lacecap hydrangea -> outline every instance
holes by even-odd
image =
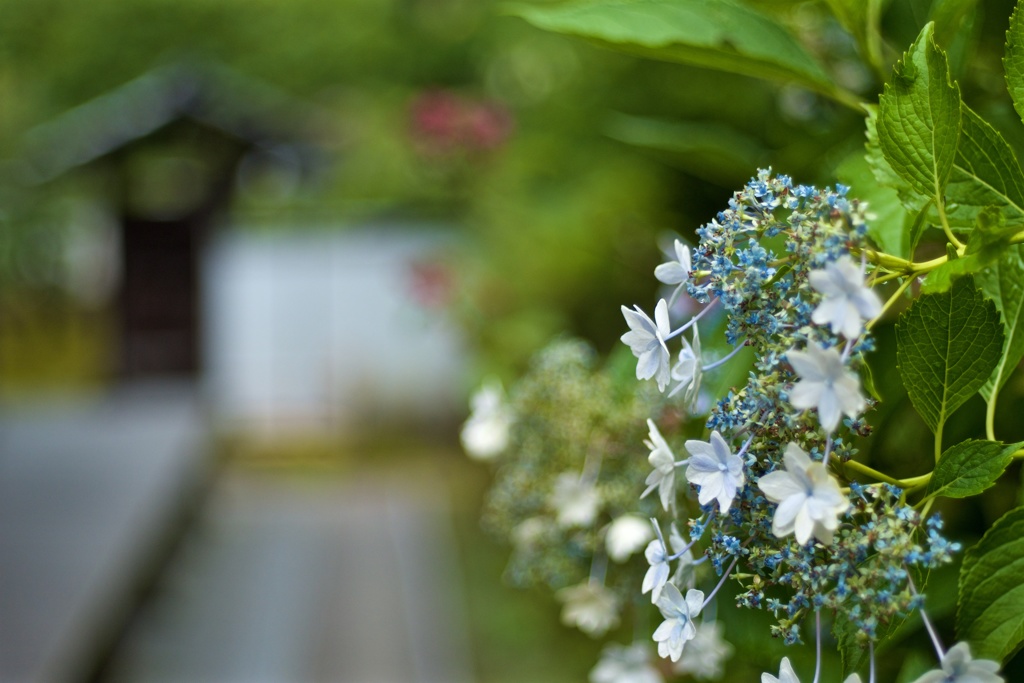
[[[654,274],[673,293],[655,305],[653,319],[639,306],[621,308],[629,330],[622,338],[636,357],[636,378],[653,381],[696,419],[705,419],[706,437],[674,445],[653,420],[649,425],[650,465],[644,496],[658,491],[660,519],[652,519],[661,546],[647,556],[667,565],[661,576],[671,577],[671,567],[689,552],[709,562],[719,578],[708,596],[665,579],[654,598],[665,619],[654,633],[660,651],[677,661],[699,624],[699,615],[730,578],[738,606],[771,611],[775,618],[772,633],[792,644],[801,640],[801,624],[812,616],[819,640],[823,612],[871,650],[883,628],[924,604],[912,581],[915,574],[950,562],[959,545],[945,540],[938,516],[925,517],[906,502],[904,491],[883,481],[857,481],[852,475],[872,472],[853,460],[855,438],[871,434],[867,418],[875,402],[862,379],[867,373],[865,355],[875,349],[870,327],[884,311],[867,264],[867,206],[848,195],[849,188],[795,185],[789,177],[763,170],[730,200],[728,208],[697,230],[698,243],[691,249],[678,240],[669,259]],[[710,399],[709,409],[701,415],[701,380],[726,363],[749,363],[746,383]],[[728,349],[717,360],[705,356],[698,327],[718,316]],[[672,547],[661,531],[671,525],[688,531],[684,547]],[[679,298],[686,294],[700,310],[676,322]]]

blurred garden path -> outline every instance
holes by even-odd
[[[343,483],[229,471],[220,479],[197,530],[191,534],[151,604],[144,610],[111,664],[106,679],[118,683],[276,683],[330,681],[358,683],[456,683],[472,680],[470,653],[461,602],[458,562],[440,482],[418,481],[413,489],[409,481],[370,477]]]
[[[190,385],[157,384],[125,387],[97,400],[0,411],[0,683],[309,683],[459,683],[473,678],[459,566],[445,484],[429,463],[387,474],[373,470],[344,477],[300,475],[228,464],[213,472],[201,402]]]
[[[204,429],[194,390],[189,384],[161,383],[127,385],[106,396],[33,405],[0,411],[0,683],[46,683],[82,680],[90,674],[98,654],[115,638],[147,576],[153,573],[172,532],[190,507],[189,498],[198,494],[208,471]]]

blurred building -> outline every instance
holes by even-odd
[[[415,269],[445,245],[444,231],[436,226],[381,224],[359,226],[292,224],[254,230],[229,213],[234,193],[271,174],[278,189],[293,190],[329,171],[333,162],[326,114],[221,65],[190,61],[159,68],[32,131],[26,156],[32,181],[46,184],[73,174],[89,176],[92,197],[81,203],[74,220],[93,226],[71,244],[71,285],[76,296],[97,300],[107,296],[117,314],[112,366],[121,380],[169,376],[202,379],[218,416],[234,427],[266,429],[353,426],[361,416],[393,413],[431,420],[457,409],[461,352],[455,328],[420,310],[412,292]]]
[[[194,375],[200,370],[202,284],[199,265],[203,248],[213,228],[225,222],[239,171],[260,159],[286,159],[300,176],[312,173],[316,164],[316,114],[280,93],[220,66],[193,61],[159,68],[32,131],[26,157],[36,183],[49,182],[73,172],[98,178],[96,199],[116,215],[118,253],[116,295],[119,323],[118,371],[121,376]]]

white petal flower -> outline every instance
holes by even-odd
[[[621,337],[621,341],[627,344],[638,359],[636,374],[637,379],[643,380],[655,378],[660,391],[664,391],[670,379],[670,354],[664,340],[671,332],[666,300],[660,299],[655,310],[655,318],[653,322],[637,305],[633,311],[622,305],[621,309],[630,330]]]
[[[824,348],[811,342],[804,351],[789,350],[786,355],[789,362],[800,377],[789,393],[791,405],[800,410],[814,408],[818,409],[819,421],[830,434],[838,424],[841,413],[855,419],[865,408],[867,402],[860,391],[859,378],[844,367],[842,358],[836,348]]]
[[[654,535],[651,525],[648,521],[636,515],[626,514],[616,518],[609,526],[606,535],[606,546],[609,557],[614,561],[620,563],[625,562],[631,555],[644,548]]]
[[[663,589],[666,585],[670,574],[669,554],[659,538],[650,542],[645,551],[645,556],[650,566],[644,577],[642,585],[642,594],[652,591],[652,602],[658,602]]]
[[[781,662],[779,676],[777,677],[768,673],[763,673],[761,677],[761,683],[800,683],[799,679],[793,669],[788,657],[784,657]]]
[[[603,649],[601,658],[589,676],[590,683],[663,683],[663,679],[659,671],[652,664],[649,649],[645,644],[637,642],[629,646],[624,646],[617,644],[609,644]]]
[[[654,468],[645,481],[647,488],[641,495],[641,499],[645,497],[657,487],[664,510],[668,511],[674,501],[675,487],[675,455],[669,447],[652,420],[648,418],[649,439],[644,442],[651,452],[648,457],[649,463]]]
[[[846,678],[843,683],[862,683],[862,679],[860,678],[859,674],[855,673]]]
[[[599,510],[600,500],[599,494],[592,484],[582,482],[577,474],[570,472],[565,472],[558,476],[554,485],[554,490],[550,497],[548,502],[556,512],[558,525],[565,527],[585,527],[592,524]]]
[[[785,470],[777,470],[760,478],[757,485],[771,502],[779,503],[773,519],[772,532],[781,538],[795,532],[796,539],[802,546],[813,536],[826,545],[831,544],[834,532],[838,527],[839,517],[849,509],[850,502],[843,494],[836,480],[829,474],[825,465],[814,461],[796,443],[789,443],[783,457]]]
[[[721,513],[725,513],[729,508],[738,490],[745,482],[742,459],[737,455],[732,453],[728,445],[717,431],[713,431],[709,443],[696,440],[688,440],[684,446],[691,456],[685,473],[688,481],[699,487],[698,500],[701,505],[707,505],[712,499],[717,499]]]
[[[879,298],[870,288],[865,286],[863,272],[847,254],[826,265],[824,269],[812,271],[809,275],[809,281],[812,287],[823,294],[822,300],[812,314],[812,322],[821,325],[828,324],[833,334],[842,334],[848,339],[854,339],[860,336],[863,329],[863,321],[870,320],[881,314],[882,304]]]
[[[678,662],[682,654],[685,644],[696,636],[696,628],[693,621],[698,615],[703,606],[704,596],[703,592],[698,590],[688,590],[685,600],[675,585],[670,583],[665,585],[661,595],[656,604],[665,619],[654,632],[653,638],[658,644],[658,652],[661,657],[670,657],[673,662]]]
[[[693,324],[693,343],[692,345],[683,338],[683,346],[679,353],[677,362],[671,371],[671,378],[679,383],[669,394],[670,398],[681,391],[683,392],[683,405],[691,410],[696,401],[701,383],[703,362],[697,325]]]
[[[509,432],[513,419],[511,410],[505,401],[503,389],[499,383],[495,381],[484,384],[471,398],[471,414],[463,426],[460,436],[463,447],[470,457],[480,460],[490,460],[495,458],[505,450],[508,444]]]
[[[722,638],[721,631],[721,624],[716,621],[699,623],[696,628],[696,634],[689,646],[684,649],[681,657],[674,667],[675,672],[681,674],[687,674],[698,680],[712,680],[720,678],[724,672],[725,661],[733,654],[733,646]]]
[[[619,624],[619,601],[613,593],[601,584],[593,581],[586,582],[559,590],[555,597],[564,604],[561,616],[562,623],[571,627],[576,627],[590,636],[599,637]]]
[[[690,252],[689,248],[677,239],[674,242],[674,248],[676,259],[659,265],[654,272],[656,279],[665,284],[670,285],[678,285],[686,282],[689,278],[689,273],[692,267]]]
[[[940,670],[933,670],[916,679],[915,683],[1004,683],[1004,678],[998,675],[999,663],[989,660],[972,660],[969,646],[966,642],[962,642],[949,649],[941,659]]]

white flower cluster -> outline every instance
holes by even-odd
[[[702,369],[699,337],[695,321],[693,323],[693,344],[683,339],[678,361],[673,367],[667,342],[685,331],[689,325],[672,332],[669,315],[669,303],[664,299],[660,299],[655,308],[654,321],[638,305],[632,310],[622,306],[621,310],[630,330],[621,337],[622,341],[629,346],[638,360],[636,375],[639,380],[655,379],[660,391],[664,391],[672,379],[678,383],[669,395],[684,392],[684,403],[691,404],[695,401],[700,384]],[[676,239],[675,244],[676,260],[661,264],[655,270],[656,277],[665,284],[676,285],[674,299],[689,280],[691,261],[689,248]]]

